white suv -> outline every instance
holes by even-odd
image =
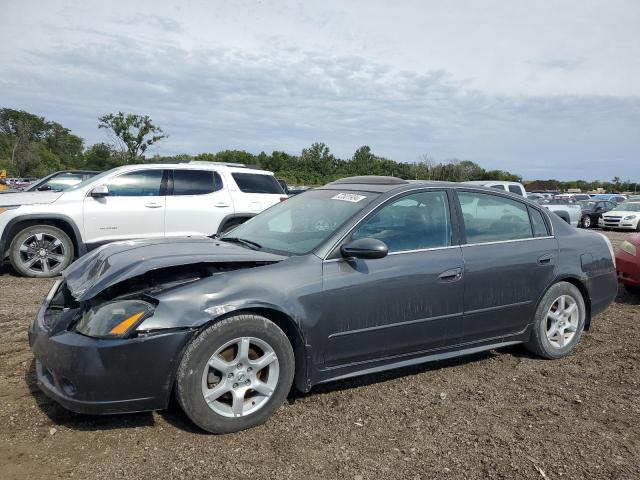
[[[274,204],[286,198],[283,189],[271,172],[248,168],[240,164],[227,164],[212,162],[192,162],[172,164],[147,164],[122,166],[100,174],[78,184],[63,192],[12,193],[0,196],[0,262],[8,258],[16,271],[26,276],[48,277],[57,275],[77,257],[98,246],[112,241],[146,238],[211,235],[227,231]]]

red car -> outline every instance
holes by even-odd
[[[635,293],[640,292],[640,234],[634,234],[627,240],[622,243],[621,247],[616,256],[616,264],[617,274],[619,282],[623,284],[628,291]]]

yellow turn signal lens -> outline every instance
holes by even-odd
[[[126,319],[115,326],[109,333],[111,335],[121,335],[126,333],[146,312],[142,311],[131,316]]]

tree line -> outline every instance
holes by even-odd
[[[293,185],[320,185],[344,176],[361,175],[388,175],[407,179],[452,181],[487,180],[522,181],[520,176],[504,170],[486,170],[472,161],[456,159],[437,161],[424,154],[414,162],[400,162],[377,155],[366,145],[358,148],[349,159],[337,158],[323,142],[314,143],[297,155],[280,151],[253,153],[240,150],[226,150],[215,153],[202,153],[197,155],[147,156],[147,149],[167,137],[166,133],[147,116],[123,113],[107,114],[98,119],[98,128],[108,131],[110,140],[85,147],[84,140],[58,123],[21,110],[2,108],[0,112],[0,170],[6,169],[12,177],[40,177],[57,170],[70,169],[104,170],[130,163],[163,163],[195,160],[239,163],[254,166],[275,172],[276,176]],[[580,180],[564,182],[554,180],[538,181],[549,189],[580,188],[587,191],[600,187],[613,191],[635,191],[640,185],[616,177],[610,182],[591,182]]]

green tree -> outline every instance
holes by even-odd
[[[108,130],[113,136],[114,143],[121,152],[126,155],[127,163],[134,163],[142,156],[150,146],[167,137],[159,126],[154,125],[151,118],[147,115],[125,114],[121,111],[116,114],[109,114],[99,117],[98,127]]]
[[[13,174],[20,176],[26,174],[30,163],[34,163],[33,161],[36,156],[34,153],[36,149],[32,144],[43,138],[48,128],[45,118],[34,115],[22,110],[16,110],[3,107],[0,111],[0,133],[8,144],[10,149],[9,166]]]

